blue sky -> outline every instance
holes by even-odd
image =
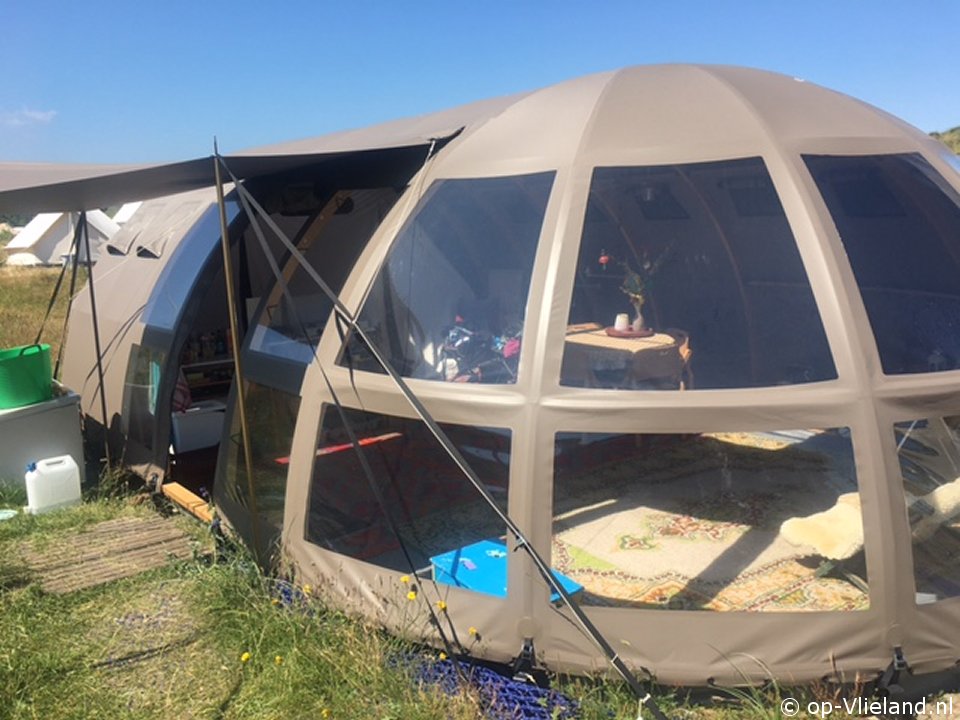
[[[0,15],[0,161],[77,162],[160,162],[211,154],[214,134],[225,153],[428,112],[475,100],[544,86],[576,76],[635,64],[686,62],[745,65],[786,73],[858,97],[905,119],[926,132],[960,126],[960,0],[740,0],[736,2],[668,0],[499,1],[301,0],[262,2],[210,0],[73,1],[5,0]]]

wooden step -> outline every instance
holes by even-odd
[[[212,522],[213,518],[209,505],[207,501],[193,493],[192,491],[176,482],[168,482],[162,485],[162,490],[164,495],[173,502],[202,521],[208,523]]]

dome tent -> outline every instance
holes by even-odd
[[[668,682],[698,685],[769,673],[788,682],[883,671],[899,649],[917,672],[945,669],[957,662],[960,567],[956,538],[960,369],[960,185],[955,158],[922,133],[867,105],[794,78],[730,67],[661,66],[632,68],[583,78],[490,105],[463,117],[462,131],[430,148],[438,121],[402,156],[348,152],[250,179],[244,185],[315,266],[541,555],[577,590],[578,602],[625,662]],[[228,520],[250,538],[255,513],[303,577],[337,601],[409,633],[408,556],[422,596],[444,600],[450,621],[471,653],[495,660],[511,660],[530,639],[540,662],[556,670],[599,671],[604,663],[492,512],[433,440],[364,343],[331,321],[331,306],[295,261],[282,262],[288,295],[262,275],[253,230],[230,199],[234,253],[248,253],[250,327],[240,344],[247,366],[255,468],[253,497],[246,491],[231,397],[226,398],[214,493]],[[217,284],[210,192],[174,230],[161,212],[135,243],[166,237],[160,253],[113,255],[100,262],[155,262],[157,282],[132,292],[120,272],[102,273],[117,286],[115,361],[107,369],[119,431],[129,438],[150,417],[152,462],[161,467],[168,442],[162,431],[179,365],[217,361],[215,357],[182,362]],[[71,328],[64,375],[68,385],[86,383],[91,363],[82,333]],[[378,483],[371,489],[349,441],[357,435]],[[638,327],[617,330],[617,315],[639,313]]]

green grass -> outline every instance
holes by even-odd
[[[240,550],[213,562],[199,554],[196,559],[96,588],[64,595],[46,594],[17,556],[17,548],[28,542],[52,543],[101,519],[153,511],[118,500],[91,502],[74,509],[37,516],[19,516],[0,525],[0,718],[313,718],[325,716],[345,718],[477,718],[476,704],[471,697],[450,698],[417,687],[390,659],[410,650],[396,639],[312,601],[294,609],[273,602],[273,585]],[[199,547],[210,550],[210,539],[191,520]]]
[[[61,543],[77,531],[109,518],[156,512],[150,504],[133,505],[130,498],[108,498],[40,516],[21,515],[0,523],[0,717],[15,720],[30,718],[204,718],[229,720],[298,718],[465,719],[482,717],[478,698],[469,689],[453,697],[417,685],[396,658],[415,656],[428,663],[439,660],[438,651],[417,647],[323,604],[312,592],[291,606],[277,601],[279,582],[263,575],[241,547],[215,548],[207,529],[190,518],[177,518],[198,548],[193,559],[101,586],[64,595],[45,593],[27,565],[18,559],[24,546]],[[671,718],[717,720],[780,718],[779,699],[790,694],[803,700],[827,696],[825,690],[794,694],[773,684],[760,690],[716,690],[710,702],[693,701],[673,690],[657,690],[656,699]],[[554,678],[555,687],[579,702],[583,719],[635,720],[638,705],[622,682],[585,678]]]
[[[194,559],[95,588],[62,595],[45,593],[17,552],[29,543],[53,544],[96,522],[120,516],[154,512],[153,508],[117,498],[87,502],[79,507],[38,516],[21,515],[0,524],[0,718],[205,718],[231,720],[271,718],[347,718],[462,719],[482,717],[477,698],[468,690],[453,698],[417,685],[396,658],[413,655],[434,663],[438,651],[415,647],[377,628],[325,606],[314,594],[302,598],[293,608],[276,601],[277,583],[262,574],[241,548],[215,552],[207,530],[193,520],[179,519],[194,537],[198,551]],[[622,683],[579,678],[559,681],[558,688],[581,703],[581,718],[635,719],[636,703]],[[671,717],[710,719],[776,717],[775,692],[764,689],[739,698],[731,695],[719,707],[685,702],[667,691],[657,696]]]

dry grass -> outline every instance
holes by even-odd
[[[0,348],[7,348],[34,343],[41,326],[46,310],[61,270],[57,268],[35,268],[0,266]],[[51,345],[51,358],[55,359],[61,344],[66,314],[70,278],[69,270],[58,295],[57,301],[45,326],[41,341]],[[86,270],[81,270],[78,276],[78,291],[86,282]]]

